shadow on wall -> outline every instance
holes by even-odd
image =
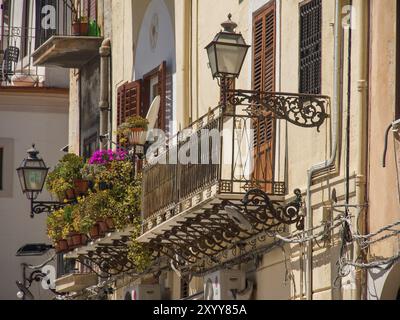
[[[368,287],[369,299],[372,300],[400,300],[400,263],[397,263],[388,271],[376,269],[369,271],[369,275],[370,279]]]

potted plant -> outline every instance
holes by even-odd
[[[87,36],[89,32],[89,24],[88,17],[84,16],[80,16],[82,17],[76,17],[76,18],[72,24],[72,34],[75,36]]]
[[[116,150],[116,151],[109,149],[111,150],[99,150],[95,152],[94,153],[90,159],[88,164],[93,165],[104,166],[109,168],[111,163],[115,161],[122,161],[126,160],[127,152],[122,150]],[[101,171],[103,170],[99,170],[97,171]]]
[[[49,192],[59,197],[60,201],[69,200],[73,200],[77,197],[83,196],[87,194],[89,187],[89,181],[82,179],[82,175],[81,171],[84,165],[83,159],[75,154],[67,154],[62,158],[53,171],[49,173],[46,182],[46,187]]]
[[[57,253],[63,253],[68,251],[69,249],[68,243],[66,238],[68,229],[66,221],[64,219],[64,209],[60,209],[52,213],[47,219],[47,234],[54,244],[56,249]]]
[[[110,169],[113,162],[117,162],[125,160],[127,156],[127,152],[120,150],[99,150],[94,153],[89,161],[88,165],[85,169],[86,172],[89,172],[87,176],[92,176],[98,189],[101,191],[112,189],[114,181],[112,180],[105,181],[103,178],[104,177],[104,173]]]
[[[144,144],[145,137],[145,133],[148,129],[149,121],[146,119],[139,116],[131,116],[133,117],[128,117],[124,123],[120,125],[117,131],[117,135],[122,139],[127,139],[131,145],[140,145]]]

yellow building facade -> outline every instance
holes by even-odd
[[[392,231],[388,227],[377,235],[362,237],[394,223],[399,219],[399,201],[396,195],[398,176],[396,168],[397,141],[394,154],[389,147],[386,169],[381,166],[385,130],[396,118],[396,100],[399,93],[395,67],[399,64],[396,1],[336,0],[225,0],[221,1],[201,0],[106,0],[97,2],[97,17],[103,33],[97,47],[110,53],[95,57],[101,61],[93,70],[100,75],[100,80],[85,78],[82,67],[71,70],[70,106],[70,149],[82,154],[86,149],[79,121],[86,110],[81,98],[92,86],[100,90],[100,118],[108,124],[99,127],[97,133],[115,137],[114,131],[126,116],[136,114],[146,116],[155,97],[161,96],[157,123],[170,137],[190,127],[192,134],[201,128],[214,125],[215,118],[221,119],[220,124],[242,130],[246,123],[242,118],[246,111],[230,100],[224,104],[220,86],[212,76],[206,47],[221,29],[220,25],[230,13],[246,43],[252,46],[248,52],[239,77],[230,86],[232,95],[240,95],[245,90],[263,91],[268,99],[261,103],[247,100],[249,106],[287,108],[289,99],[300,112],[290,121],[275,111],[247,120],[259,132],[252,144],[246,144],[237,137],[223,140],[219,150],[221,157],[247,158],[255,154],[255,172],[263,172],[268,181],[262,188],[273,202],[287,209],[297,205],[296,216],[305,226],[296,230],[296,223],[280,223],[277,230],[263,227],[241,242],[235,237],[225,248],[216,261],[210,258],[198,266],[193,256],[180,265],[179,251],[173,251],[171,264],[164,265],[158,272],[133,276],[124,274],[111,281],[116,290],[110,298],[123,299],[134,285],[159,285],[162,299],[204,298],[208,291],[207,276],[216,272],[222,280],[225,271],[238,272],[243,283],[235,296],[243,299],[322,300],[396,299],[400,285],[396,256],[399,250],[397,233],[373,243],[368,242]],[[241,206],[240,202],[250,188],[246,183],[255,181],[244,174],[248,164],[234,161],[233,167],[221,167],[218,176],[209,179],[201,167],[183,167],[176,176],[167,166],[148,164],[143,171],[143,230],[137,241],[151,244],[157,237],[160,247],[171,248],[161,242],[172,238],[164,235],[199,214],[226,215],[222,206],[228,203]],[[302,121],[311,121],[316,101],[326,113],[319,126],[295,125]],[[194,231],[186,234],[180,245],[187,246],[193,252],[191,237],[202,237]],[[391,264],[383,276],[373,268],[389,258]],[[228,284],[221,280],[219,290],[232,294]],[[268,156],[259,163],[260,148]],[[178,183],[179,195],[173,193]],[[224,229],[223,222],[216,230]],[[295,188],[300,190],[296,199]]]

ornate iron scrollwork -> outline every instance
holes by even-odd
[[[247,219],[248,217],[251,223],[259,223],[261,222],[270,229],[282,224],[287,225],[291,225],[296,224],[296,228],[301,231],[304,230],[304,216],[300,212],[302,204],[302,197],[300,189],[295,190],[296,199],[292,202],[286,205],[282,205],[271,201],[267,193],[259,189],[254,189],[247,192],[242,202],[244,207],[243,209]]]
[[[64,208],[67,204],[58,202],[44,202],[32,201],[31,204],[31,215],[32,219],[35,215],[38,215],[44,213],[45,213],[49,214],[60,209]]]
[[[204,259],[213,264],[220,264],[220,255],[231,249],[233,255],[238,254],[248,245],[257,245],[257,236],[261,242],[266,241],[267,231],[276,230],[283,225],[296,225],[298,230],[304,230],[304,217],[300,212],[302,205],[302,198],[300,190],[295,191],[296,199],[290,203],[285,205],[270,200],[269,196],[264,191],[257,189],[248,191],[240,205],[227,200],[214,206],[210,209],[197,213],[195,217],[189,217],[170,230],[164,232],[150,241],[149,246],[153,251],[155,255],[168,257],[177,269],[189,268]],[[227,211],[228,207],[233,208],[237,213]]]
[[[276,118],[285,120],[299,127],[312,128],[320,128],[329,116],[326,111],[331,99],[327,96],[300,94],[278,93],[268,93],[256,91],[244,90],[227,90],[227,94],[228,102],[233,105],[249,105],[248,112],[254,115],[264,116],[265,112],[272,112]]]

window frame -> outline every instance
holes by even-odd
[[[322,35],[323,27],[322,29],[323,23],[323,4],[322,0],[305,0],[299,4],[299,15],[298,13],[299,21],[299,69],[298,73],[299,81],[298,87],[299,93],[304,94],[322,94],[322,57],[323,39]],[[320,24],[319,53],[319,77],[318,90],[310,84],[312,80],[308,80],[307,89],[308,90],[304,90],[302,82],[302,40],[303,36],[302,27],[302,14],[301,10],[307,5],[314,1],[320,1]]]
[[[12,198],[14,191],[14,183],[16,176],[14,175],[15,171],[15,164],[14,160],[15,154],[14,139],[6,138],[0,138],[0,148],[3,149],[2,164],[2,168],[0,167],[2,178],[2,188],[0,188],[0,203],[2,198]]]

